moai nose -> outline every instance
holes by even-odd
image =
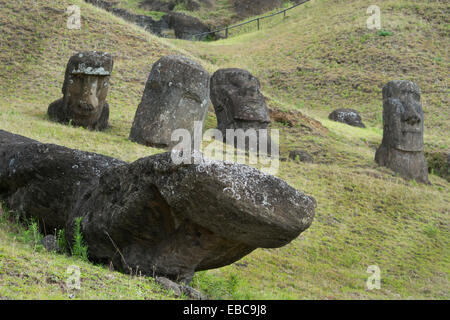
[[[421,119],[419,115],[414,109],[414,108],[411,107],[407,109],[404,115],[404,121],[411,125],[416,125],[420,123],[421,121]]]
[[[95,108],[97,107],[99,103],[97,95],[97,91],[98,81],[97,79],[93,79],[93,80],[88,82],[86,87],[84,91],[83,99],[85,103]]]

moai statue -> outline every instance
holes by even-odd
[[[414,179],[419,182],[425,183],[429,183],[428,176],[428,166],[423,152],[424,146],[423,139],[424,123],[424,116],[420,100],[420,91],[417,85],[410,81],[391,81],[383,87],[383,140],[375,155],[375,160],[379,165],[388,167],[406,179]]]
[[[141,101],[136,112],[130,135],[130,140],[148,146],[163,148],[173,148],[179,141],[172,141],[172,133],[178,129],[186,129],[190,134],[192,139],[194,138],[195,122],[204,123],[209,105],[209,94],[210,74],[199,64],[182,56],[165,56],[153,64]]]
[[[80,126],[94,130],[103,130],[108,127],[109,111],[109,106],[106,101],[111,73],[113,68],[113,59],[110,54],[102,52],[89,51],[75,54],[70,58],[66,68],[65,77],[62,89],[63,97],[51,104],[48,109],[48,114],[51,120],[66,124],[69,123],[76,126]]]
[[[211,80],[211,100],[213,104],[217,118],[218,124],[218,128],[222,133],[225,142],[234,141],[227,138],[227,129],[241,129],[245,131],[251,129],[255,129],[259,147],[262,142],[267,144],[267,153],[270,153],[271,147],[271,140],[269,134],[259,135],[259,130],[266,130],[270,122],[269,112],[264,97],[260,91],[260,81],[246,70],[233,68],[231,69],[222,69],[215,72]],[[255,150],[248,145],[249,135],[246,139],[246,144],[245,149]],[[235,146],[240,147],[237,144],[237,139],[234,139]]]

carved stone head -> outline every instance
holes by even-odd
[[[260,91],[260,83],[258,79],[245,70],[241,69],[223,69],[217,71],[213,76],[211,82],[211,97],[218,119],[219,125],[232,122],[233,120],[242,121],[252,121],[264,123],[270,123],[270,119],[264,96]]]
[[[105,104],[109,86],[109,81],[113,66],[113,60],[111,55],[107,53],[92,51],[87,52],[80,52],[71,57],[67,65],[62,92],[64,96],[64,103],[76,122],[80,119],[93,119],[97,120],[101,113]]]
[[[130,134],[130,139],[141,144],[164,148],[171,148],[177,144],[172,138],[172,133],[179,129],[185,129],[194,137],[195,122],[204,123],[209,105],[209,95],[210,75],[200,64],[185,57],[176,55],[170,55],[161,58],[154,63],[147,81],[141,102],[137,109]]]
[[[383,87],[383,117],[384,129],[383,144],[388,147],[403,151],[412,152],[418,152],[423,151],[424,146],[423,142],[424,120],[424,116],[420,99],[420,91],[417,85],[410,81],[391,81]]]

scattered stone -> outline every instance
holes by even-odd
[[[272,10],[276,8],[281,8],[283,4],[281,0],[234,0],[233,6],[237,14],[241,17],[246,17],[258,15]]]
[[[67,124],[70,123],[76,126],[80,126],[94,130],[103,130],[107,128],[109,116],[109,106],[106,101],[111,73],[113,68],[113,59],[111,55],[103,52],[90,51],[88,52],[80,52],[72,56],[69,61],[66,68],[64,83],[62,89],[63,98],[51,103],[48,109],[48,114],[51,120]]]
[[[182,285],[184,286],[181,286],[182,290],[183,293],[188,297],[193,300],[208,300],[207,296],[206,296],[198,290],[186,285]]]
[[[46,250],[50,252],[57,251],[59,249],[57,241],[54,235],[47,235],[41,241],[43,246]]]
[[[130,134],[131,140],[148,146],[170,148],[179,143],[178,141],[171,141],[172,132],[178,129],[187,129],[194,139],[194,122],[198,121],[204,123],[209,105],[209,87],[210,77],[208,73],[201,65],[182,56],[166,56],[154,63],[143,94],[142,100],[138,107]]]
[[[140,7],[148,10],[149,11],[170,12],[174,10],[175,6],[178,4],[183,4],[188,11],[194,11],[199,9],[201,5],[208,7],[212,7],[214,3],[214,0],[143,0],[139,5]]]
[[[75,220],[81,216],[81,231],[92,261],[111,265],[120,270],[139,270],[145,275],[160,276],[186,283],[190,283],[195,271],[217,268],[234,263],[257,248],[277,248],[289,243],[310,226],[313,220],[316,204],[314,198],[305,195],[289,186],[285,181],[245,165],[206,159],[200,154],[193,153],[191,164],[174,164],[170,153],[159,154],[128,163],[105,156],[50,144],[43,144],[24,137],[0,130],[0,200],[12,210],[19,210],[25,213],[25,218],[34,217],[49,229],[65,229],[67,240],[73,239]]]
[[[182,295],[183,294],[189,298],[193,300],[207,300],[207,297],[199,291],[187,285],[183,284],[179,284],[167,278],[163,277],[156,277],[155,280],[158,283],[166,290],[168,291],[172,291],[176,298],[177,297],[181,297]]]
[[[174,30],[176,38],[181,39],[189,40],[193,40],[195,35],[203,33],[210,32],[210,28],[197,18],[183,13],[176,12],[172,12],[162,17],[167,24],[170,28]],[[203,35],[205,36],[195,37],[195,40],[204,40],[207,35]]]
[[[424,120],[424,116],[420,99],[420,91],[417,85],[410,81],[405,81],[391,81],[383,87],[383,140],[375,155],[375,160],[379,165],[387,167],[398,173],[401,176],[407,179],[414,179],[419,182],[425,183],[429,184],[427,162],[423,153],[424,146],[423,142]]]
[[[169,27],[164,19],[156,20],[149,16],[145,15],[140,15],[134,14],[124,9],[120,8],[116,8],[117,3],[116,1],[94,0],[85,0],[85,1],[103,9],[114,14],[115,15],[120,17],[127,21],[134,23],[146,30],[159,36],[164,36],[169,32]],[[157,11],[162,11],[160,10],[154,10]]]
[[[155,281],[162,286],[165,290],[169,291],[173,291],[174,296],[177,297],[181,297],[182,293],[181,286],[173,281],[169,280],[168,278],[162,277],[157,277],[156,276]]]
[[[328,118],[331,120],[347,124],[351,126],[359,127],[363,128],[367,127],[362,123],[362,120],[357,110],[352,109],[342,108],[343,109],[338,109],[334,111],[330,114]]]
[[[313,163],[314,161],[313,157],[308,152],[301,150],[293,150],[295,151],[291,151],[289,155],[289,158],[295,161],[307,162],[308,163]]]
[[[146,10],[151,11],[165,12],[169,12],[173,10],[174,9],[176,5],[175,0],[168,0],[170,1],[164,0],[144,0],[139,3],[139,7]]]
[[[226,132],[228,128],[233,130],[242,129],[246,131],[253,128],[259,145],[260,139],[267,140],[267,152],[270,153],[271,147],[271,140],[268,134],[263,136],[259,134],[258,130],[266,130],[270,122],[269,112],[264,97],[260,91],[260,81],[246,70],[233,68],[231,69],[221,69],[215,72],[211,79],[211,100],[213,104],[217,118],[218,124],[218,128],[222,133],[224,142],[228,142]],[[246,139],[246,149],[249,149],[249,141],[251,134]],[[235,137],[234,144],[237,148],[237,140]]]

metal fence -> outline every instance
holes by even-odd
[[[267,27],[269,25],[273,25],[277,23],[277,21],[281,21],[285,19],[288,11],[293,9],[311,0],[304,0],[290,7],[274,13],[272,14],[260,17],[234,25],[215,30],[213,31],[196,34],[192,36],[192,41],[207,40],[216,40],[229,37],[238,35],[262,29],[263,25]]]

